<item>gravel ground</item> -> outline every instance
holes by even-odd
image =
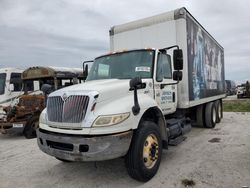
[[[205,187],[228,188],[238,188],[244,186],[250,186],[250,113],[224,113],[224,118],[220,124],[217,124],[216,128],[212,129],[193,128],[191,132],[186,135],[187,139],[179,145],[175,147],[170,147],[169,150],[164,150],[160,167],[158,173],[153,179],[146,183],[138,182],[132,179],[127,175],[123,160],[122,158],[108,161],[93,163],[95,162],[83,163],[63,163],[41,152],[38,148],[36,143],[36,139],[28,140],[21,136],[15,135],[0,135],[0,188],[23,187],[59,187],[142,187],[162,187],[166,188],[177,187],[181,188],[184,187],[181,183],[183,179],[192,179],[195,183],[194,187],[207,188]]]

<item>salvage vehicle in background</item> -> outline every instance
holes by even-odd
[[[249,81],[246,81],[246,83],[242,84],[237,87],[237,96],[238,100],[240,98],[250,98],[250,85]]]
[[[227,96],[236,95],[237,91],[236,83],[232,80],[225,80],[226,88],[226,92]]]
[[[148,181],[155,175],[159,167],[162,155],[162,148],[167,149],[169,144],[176,145],[184,140],[183,134],[191,129],[191,124],[207,128],[214,128],[216,124],[220,122],[222,117],[222,100],[225,96],[224,61],[224,50],[220,45],[196,20],[184,7],[170,12],[121,25],[115,26],[110,30],[110,39],[111,53],[97,57],[94,61],[85,83],[72,86],[51,93],[48,97],[47,106],[40,115],[39,126],[37,130],[37,140],[39,148],[44,152],[62,161],[97,161],[113,159],[124,156],[127,169],[130,176],[140,181]]]
[[[5,103],[10,103],[14,98],[20,95],[22,89],[22,85],[21,74],[23,71],[22,69],[14,68],[4,68],[0,69],[0,105],[7,104]]]
[[[23,71],[22,69],[14,68],[1,68],[0,71],[0,121],[3,117],[4,113],[3,108],[4,106],[8,106],[11,104],[15,104],[15,100],[19,95],[23,94],[22,89],[22,85],[21,74]]]
[[[43,85],[47,85],[47,90],[48,88],[52,91],[71,85],[79,83],[83,80],[83,76],[82,69],[57,67],[30,67],[24,71],[21,75],[21,80],[22,80],[20,88],[23,87],[22,92],[25,94],[18,96],[18,101],[16,105],[10,105],[3,108],[5,113],[2,118],[0,122],[0,132],[4,133],[12,131],[18,131],[23,133],[26,138],[32,138],[36,137],[36,129],[38,125],[39,116],[41,112],[45,107],[46,94],[41,91]]]

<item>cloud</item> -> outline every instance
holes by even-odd
[[[233,79],[238,80],[250,78],[250,67],[249,61],[250,25],[249,19],[250,15],[248,9],[250,2],[246,0],[237,1],[237,3],[233,0],[219,0],[203,1],[202,3],[198,0],[182,0],[174,1],[156,0],[153,2],[150,0],[137,0],[139,1],[125,0],[118,1],[110,0],[70,0],[55,0],[51,1],[47,0],[0,0],[0,67],[13,66],[19,66],[48,65],[62,66],[79,67],[84,59],[92,59],[96,56],[100,55],[109,51],[109,38],[108,31],[111,26],[162,13],[171,10],[185,6],[191,13],[209,32],[224,48],[225,52],[226,75],[226,79]]]
[[[104,53],[109,49],[106,43],[102,41],[96,40],[81,39],[59,36],[42,32],[39,32],[16,27],[6,27],[0,26],[0,44],[1,42],[0,51],[1,51],[0,56],[1,63],[0,64],[1,67],[17,67],[26,68],[30,66],[44,65],[59,66],[78,67],[82,67],[81,63],[85,60],[90,60],[102,53]]]

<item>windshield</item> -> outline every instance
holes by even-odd
[[[100,57],[96,59],[95,60],[93,65],[91,68],[90,72],[89,72],[87,80],[111,79],[130,79],[135,77],[148,78],[152,78],[152,69],[154,53],[152,50],[135,50],[137,51],[132,51],[114,54],[109,55]]]
[[[6,74],[7,73],[0,73],[0,95],[4,94],[5,88]]]

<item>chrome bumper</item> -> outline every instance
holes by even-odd
[[[78,135],[71,135],[55,133],[47,131],[41,129],[37,129],[37,140],[39,148],[44,152],[50,155],[58,158],[67,160],[72,161],[99,161],[112,159],[124,156],[127,152],[129,148],[133,133],[133,131],[129,131],[121,133],[109,135],[100,136],[98,135],[94,136],[90,135],[86,136]]]

